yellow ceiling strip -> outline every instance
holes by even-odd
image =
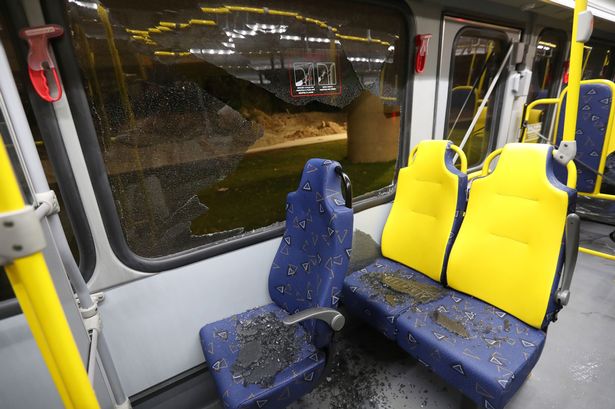
[[[224,7],[232,11],[236,11],[251,12],[260,14],[264,14],[264,9],[260,8],[251,7],[237,6],[231,6],[225,5]]]
[[[137,35],[147,36],[149,35],[148,31],[141,30],[127,29],[126,28],[126,32]]]
[[[294,17],[298,16],[298,13],[294,12],[285,11],[279,10],[269,9],[268,12],[268,14],[274,15],[285,16]]]
[[[192,19],[190,20],[189,20],[188,24],[193,25],[199,25],[212,26],[216,26],[217,24],[216,22],[212,20]]]
[[[214,7],[216,8],[208,7],[202,7],[201,10],[206,13],[225,14],[231,13],[230,12],[230,10],[228,8],[224,7]]]
[[[175,52],[163,51],[155,51],[154,54],[156,56],[175,56],[176,54]]]

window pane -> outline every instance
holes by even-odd
[[[561,64],[564,42],[561,35],[556,32],[544,30],[539,37],[532,69],[532,78],[528,98],[528,102],[538,99],[554,96],[552,90],[554,85],[557,81],[556,77],[559,69],[561,68]]]
[[[605,45],[593,42],[589,42],[584,48],[583,73],[582,79],[607,79],[611,78],[613,69],[611,61],[612,55],[612,51],[610,47]]]
[[[222,3],[194,1],[113,1],[97,6],[89,2],[67,2],[72,35],[115,202],[129,247],[137,254],[149,257],[167,255],[254,230],[283,220],[285,195],[295,188],[305,161],[313,156],[340,160],[351,178],[356,196],[391,185],[397,157],[407,44],[403,16],[384,7],[344,1],[227,1]]]
[[[456,144],[460,144],[478,110],[480,104],[496,74],[505,53],[504,41],[481,36],[475,30],[460,32],[455,41],[453,51],[453,60],[451,72],[451,86],[449,90],[449,104],[447,126],[447,137]],[[489,103],[484,108],[463,149],[468,158],[468,166],[472,167],[481,163],[485,158],[489,148],[495,99],[492,93]]]
[[[565,44],[565,38],[562,33],[551,30],[544,30],[540,35],[538,41],[532,69],[532,76],[527,101],[529,103],[537,99],[550,98],[558,97],[558,78],[563,62],[563,48]],[[540,140],[540,135],[549,138],[550,127],[555,109],[554,105],[539,105],[531,111],[528,123],[526,141],[532,142]]]

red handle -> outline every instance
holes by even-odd
[[[44,100],[48,102],[56,102],[61,98],[62,94],[62,89],[60,81],[57,73],[56,68],[49,68],[48,70],[53,76],[53,78],[57,95],[52,97],[47,79],[46,70],[33,70],[30,66],[28,70],[30,79],[34,89],[40,97]]]
[[[33,86],[38,95],[44,100],[48,102],[54,102],[59,100],[62,95],[62,89],[58,74],[48,49],[48,40],[62,35],[64,31],[60,25],[51,25],[25,28],[20,31],[20,37],[27,40],[29,48],[28,59],[28,70],[30,79]],[[47,77],[49,76],[53,81],[55,96],[52,96]]]

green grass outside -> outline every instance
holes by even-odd
[[[381,188],[390,184],[394,176],[395,161],[363,164],[352,164],[346,158],[346,140],[338,141],[246,154],[234,172],[225,179],[198,193],[201,202],[209,207],[209,211],[192,221],[192,231],[196,234],[214,233],[242,227],[247,231],[262,227],[284,220],[286,195],[291,191],[296,190],[304,164],[309,158],[325,158],[339,161],[351,179],[355,197]]]

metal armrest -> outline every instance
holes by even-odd
[[[576,213],[572,213],[567,216],[565,234],[566,243],[564,267],[560,283],[560,287],[557,293],[557,302],[562,306],[567,305],[570,298],[570,286],[576,263],[578,254],[580,231],[580,218]]]
[[[283,319],[282,322],[287,325],[291,325],[309,319],[317,319],[325,322],[335,331],[340,331],[343,327],[345,323],[345,317],[338,311],[332,308],[320,307],[313,308],[310,308],[288,316]]]

